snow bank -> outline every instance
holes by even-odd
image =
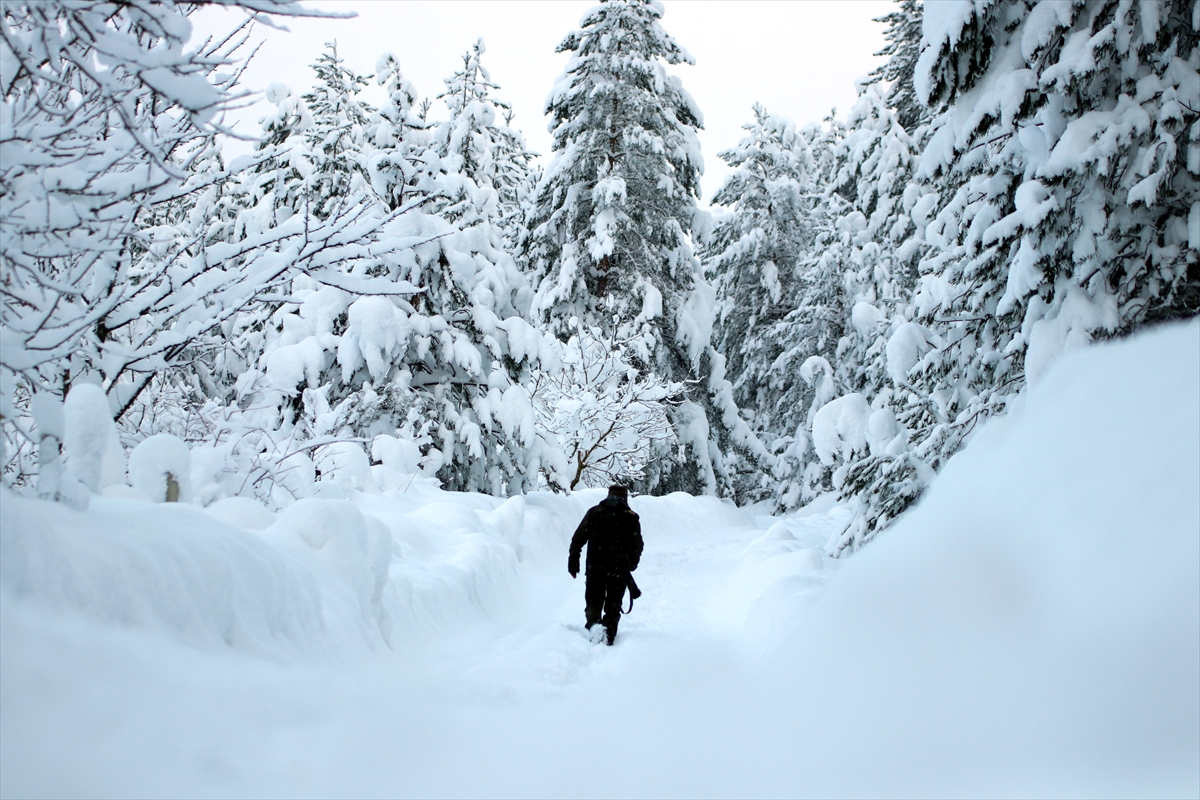
[[[776,675],[795,684],[817,686],[838,704],[821,703],[834,741],[852,743],[856,761],[879,771],[840,785],[847,791],[894,793],[906,786],[936,793],[1194,795],[1200,787],[1200,343],[1200,323],[1194,322],[1066,356],[1032,391],[1022,412],[989,422],[966,450],[951,460],[924,500],[874,545],[852,559],[782,649]]]
[[[202,510],[185,502],[159,505],[165,490],[164,469],[184,443],[145,441],[132,459],[135,475],[151,475],[159,494],[153,501],[95,496],[88,513],[74,512],[63,505],[4,494],[0,532],[0,583],[5,601],[83,617],[101,625],[161,634],[199,649],[277,656],[388,649],[427,636],[443,636],[515,603],[521,594],[518,553],[540,564],[552,552],[556,562],[575,523],[526,510],[525,501],[441,492],[429,478],[414,478],[391,498],[346,490],[356,501],[303,498],[276,515],[248,498],[226,498]],[[573,510],[577,501],[559,498]]]
[[[82,616],[92,622],[166,634],[170,638],[205,650],[233,648],[256,654],[310,650],[323,638],[320,588],[308,570],[257,537],[218,523],[199,509],[181,504],[161,504],[94,497],[89,512],[81,513],[53,503],[29,500],[5,493],[0,513],[0,581],[5,602],[29,603],[45,609]]]

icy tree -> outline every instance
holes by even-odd
[[[913,224],[911,212],[921,193],[911,182],[919,161],[914,143],[873,85],[862,86],[860,96],[831,148],[831,169],[822,180],[828,187],[825,204],[814,217],[818,242],[799,282],[797,309],[779,325],[788,348],[772,367],[781,390],[777,396],[778,419],[797,426],[782,454],[788,477],[778,489],[779,506],[786,509],[830,489],[852,496],[864,487],[846,479],[866,460],[888,458],[907,442],[902,419],[911,411],[896,392],[887,365],[887,344],[893,331],[910,324],[917,260],[925,248]],[[830,443],[838,427],[858,431],[849,445]],[[802,381],[786,381],[798,369]]]
[[[797,377],[803,362],[816,354],[832,360],[844,326],[844,268],[836,219],[849,205],[836,191],[836,150],[844,133],[841,125],[830,119],[825,126],[809,126],[799,131],[787,120],[771,116],[756,107],[756,123],[746,127],[751,133],[736,150],[721,155],[738,167],[715,198],[731,207],[719,220],[706,256],[718,290],[717,342],[727,360],[738,404],[752,412],[755,429],[784,459],[775,470],[784,487],[768,479],[757,494],[772,496],[789,508],[799,499],[785,476],[800,471],[808,440],[806,428],[815,389]]]
[[[235,90],[236,76],[217,74],[232,58],[244,32],[189,53],[186,6],[146,3],[4,4],[2,67],[5,82],[0,210],[4,331],[0,364],[6,484],[26,485],[41,463],[55,470],[52,448],[60,441],[50,404],[33,399],[100,382],[124,432],[134,442],[157,433],[173,433],[191,443],[200,502],[226,494],[253,493],[280,504],[311,490],[315,453],[386,419],[395,426],[420,421],[414,437],[440,436],[433,459],[471,476],[459,484],[499,491],[538,479],[540,459],[528,400],[524,417],[513,411],[524,390],[510,393],[502,423],[490,412],[537,354],[537,339],[514,311],[514,301],[527,309],[532,293],[493,241],[416,210],[436,191],[394,208],[378,202],[360,181],[335,203],[310,203],[311,176],[346,153],[332,129],[344,119],[355,143],[360,114],[339,109],[337,97],[314,92],[317,118],[284,86],[270,89],[278,110],[265,121],[269,141],[253,155],[227,167],[214,146],[219,110]],[[383,390],[391,369],[419,377],[398,413]],[[409,321],[410,297],[433,308]],[[341,385],[322,379],[337,371]]]
[[[1200,199],[1200,80],[1196,6],[1188,3],[1134,4],[1114,1],[1091,3],[936,3],[924,7],[924,44],[913,82],[919,98],[937,108],[917,179],[928,189],[911,211],[929,245],[915,299],[918,319],[893,331],[886,347],[889,373],[911,411],[912,448],[847,475],[861,491],[864,512],[840,543],[849,548],[868,540],[919,493],[920,478],[956,452],[982,419],[1001,411],[1064,350],[1159,319],[1193,315],[1200,309],[1200,266],[1197,254]]]

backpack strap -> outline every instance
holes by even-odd
[[[629,595],[629,610],[622,610],[623,615],[631,613],[633,607],[634,599],[641,596],[642,592],[641,591],[635,582],[631,574],[627,572],[626,574],[627,580],[627,587]]]

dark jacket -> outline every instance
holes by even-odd
[[[589,510],[575,532],[571,542],[568,569],[573,575],[578,573],[581,552],[584,545],[588,546],[586,573],[627,574],[637,568],[644,545],[641,533],[639,517],[623,499],[611,495]]]

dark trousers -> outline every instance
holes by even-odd
[[[619,623],[623,598],[628,581],[624,574],[611,575],[605,572],[587,572],[586,577],[585,599],[586,603],[585,614],[588,628],[592,627],[596,622],[603,621],[604,626],[610,635],[615,635]]]

